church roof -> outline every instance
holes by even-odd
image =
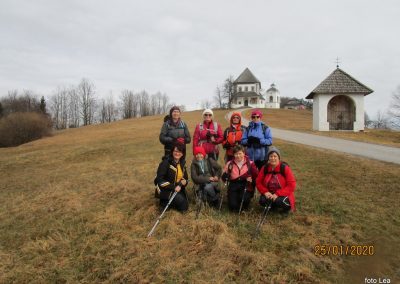
[[[234,82],[235,84],[242,83],[258,83],[262,84],[260,82],[247,67]]]
[[[255,92],[237,92],[235,96],[236,98],[241,97],[245,98],[256,97],[260,98],[264,100],[264,97],[261,95]]]
[[[312,99],[315,94],[362,94],[367,95],[373,92],[373,90],[363,84],[339,68],[337,68],[308,95],[305,99]]]

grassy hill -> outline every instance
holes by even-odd
[[[156,116],[67,130],[50,137],[14,148],[0,150],[0,283],[42,283],[46,282],[69,283],[83,282],[170,283],[182,282],[193,283],[227,282],[238,283],[294,283],[362,282],[365,277],[389,277],[393,283],[400,278],[398,249],[400,245],[400,214],[396,204],[400,199],[399,184],[400,166],[335,153],[277,140],[273,141],[282,151],[283,158],[292,167],[298,182],[297,192],[297,212],[285,218],[275,214],[269,215],[259,238],[250,243],[250,236],[258,222],[261,210],[254,199],[251,209],[239,218],[225,209],[220,213],[207,208],[196,221],[193,202],[188,213],[182,214],[172,211],[167,213],[152,238],[145,238],[159,213],[153,194],[152,181],[163,150],[158,140],[162,116]],[[374,245],[374,256],[316,256],[314,247],[319,244],[336,245]],[[200,112],[186,112],[183,116],[193,134],[194,125],[201,117]],[[225,111],[215,111],[217,120],[227,125],[223,118]]]

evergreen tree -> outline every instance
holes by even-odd
[[[40,110],[43,114],[47,114],[46,107],[46,103],[44,97],[45,96],[42,96],[40,102]]]
[[[3,107],[1,101],[0,104],[0,119],[3,115]]]

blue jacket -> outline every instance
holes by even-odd
[[[268,149],[268,146],[272,145],[272,136],[270,128],[262,122],[250,122],[246,132],[245,130],[242,137],[241,144],[247,146],[247,154],[249,158],[253,161],[265,161]],[[265,128],[265,131],[262,129]]]

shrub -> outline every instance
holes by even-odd
[[[0,147],[6,147],[15,146],[35,140],[39,139],[45,136],[49,136],[51,133],[51,122],[48,116],[34,112],[17,112],[9,115],[0,119]]]

